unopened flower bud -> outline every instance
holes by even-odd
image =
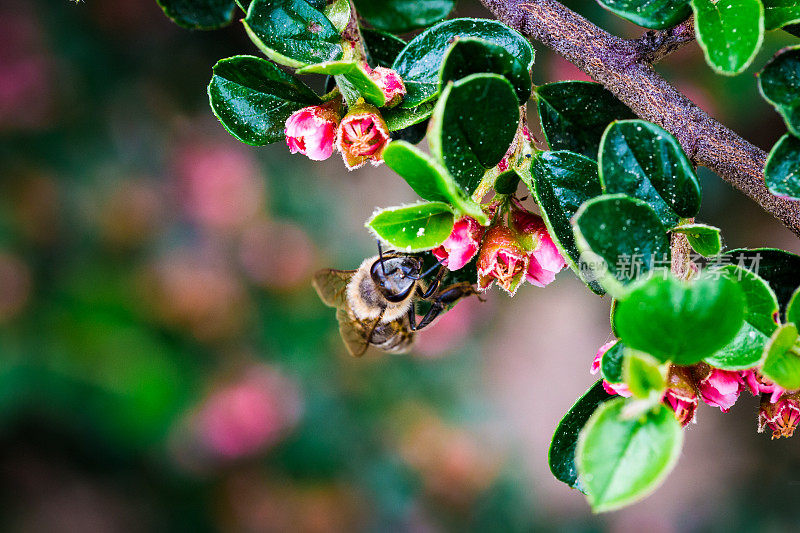
[[[479,254],[477,266],[479,287],[483,290],[488,288],[495,280],[501,288],[513,296],[521,282],[528,268],[528,255],[516,239],[516,235],[508,228],[503,226],[492,226],[487,232],[483,240]]]
[[[443,244],[432,250],[433,255],[452,271],[460,269],[472,260],[477,253],[485,230],[476,220],[469,216],[465,216],[456,221],[450,235]]]
[[[767,395],[762,395],[759,414],[758,431],[762,432],[768,427],[772,432],[772,439],[783,437],[791,437],[800,419],[800,400],[797,393],[790,393],[785,395],[776,402],[772,402]]]
[[[379,66],[370,72],[370,76],[380,88],[384,94],[385,102],[384,107],[389,108],[393,107],[400,103],[407,91],[405,86],[400,76],[395,70]]]
[[[377,109],[373,106],[366,104],[362,104],[352,107],[350,112],[344,117],[339,125],[338,132],[337,146],[343,157],[346,166],[351,170],[361,167],[369,160],[372,164],[377,165],[382,162],[382,154],[384,149],[390,141],[390,135],[386,124]]]
[[[676,418],[682,426],[686,426],[689,422],[695,422],[695,416],[699,401],[696,387],[690,371],[685,367],[671,365],[669,371],[667,383],[667,389],[662,400],[662,402],[672,409]]]
[[[306,107],[295,112],[287,119],[285,132],[287,144],[292,154],[300,153],[315,161],[327,160],[333,153],[337,127],[340,117],[337,111],[338,103],[331,102],[323,105]]]
[[[529,260],[526,275],[526,280],[535,286],[544,287],[555,280],[555,275],[566,266],[566,262],[548,232],[543,219],[539,216],[526,210],[520,206],[514,205],[511,212],[511,226],[517,232],[519,241],[528,253]]]
[[[770,401],[773,403],[777,402],[786,390],[766,378],[756,369],[750,369],[738,372],[744,383],[753,395],[760,395],[766,393],[770,393]]]
[[[633,395],[625,383],[612,383],[604,379],[603,382],[603,387],[606,392],[611,395],[619,395],[623,397],[630,397]],[[592,363],[590,371],[593,376],[600,372],[602,359],[606,352],[619,341],[610,341],[599,348]]]
[[[738,372],[729,371],[712,368],[704,364],[696,366],[700,396],[706,404],[720,408],[722,412],[727,412],[736,402],[741,392],[746,387]]]

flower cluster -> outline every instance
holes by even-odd
[[[461,269],[477,255],[477,268],[479,289],[486,290],[495,282],[509,294],[514,295],[519,286],[526,280],[533,285],[543,287],[554,281],[555,275],[565,267],[566,263],[548,232],[541,217],[524,209],[518,201],[512,199],[507,207],[489,206],[489,210],[494,215],[501,211],[507,211],[508,225],[502,223],[503,216],[494,216],[494,223],[486,229],[471,217],[463,217],[456,222],[450,236],[443,244],[432,250],[433,255],[451,270]]]
[[[306,107],[295,112],[287,119],[285,132],[287,144],[292,154],[300,153],[315,161],[327,160],[335,150],[340,152],[348,169],[352,170],[361,167],[368,161],[374,165],[379,165],[382,161],[382,152],[390,141],[389,130],[379,110],[361,100],[350,107],[343,118],[341,114],[342,104],[339,96],[321,105]],[[386,108],[396,106],[407,93],[401,77],[393,70],[383,67],[372,69],[365,64],[362,68],[383,92]]]
[[[731,371],[715,368],[703,363],[690,366],[670,365],[667,381],[667,387],[661,401],[674,411],[676,419],[684,426],[691,422],[696,422],[696,412],[700,399],[706,404],[726,412],[734,405],[743,391],[748,390],[755,396],[760,394],[761,400],[757,431],[762,432],[768,427],[772,432],[772,438],[791,437],[800,421],[800,391],[788,392],[766,378],[755,368],[739,371]],[[611,383],[603,378],[603,387],[609,394],[630,397],[631,393],[625,383]],[[612,341],[600,347],[591,365],[591,374],[597,374],[600,370],[603,357],[618,341]]]

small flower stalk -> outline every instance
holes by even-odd
[[[504,226],[491,226],[485,236],[479,253],[477,266],[478,274],[478,282],[480,290],[486,290],[495,282],[510,295],[514,295],[518,287],[524,280],[528,267],[528,255],[517,240],[516,235],[508,228]]]
[[[376,107],[362,103],[352,107],[348,113],[339,124],[337,139],[337,148],[341,152],[344,162],[350,171],[361,167],[368,161],[374,165],[382,164],[382,155],[383,151],[390,141],[390,135],[386,124]]]
[[[371,70],[367,67],[370,78],[378,85],[384,94],[385,102],[384,107],[389,108],[394,107],[400,103],[406,94],[406,88],[401,78],[397,72],[388,68],[379,66]]]
[[[784,395],[778,400],[773,402],[767,394],[762,394],[759,413],[758,430],[759,433],[764,432],[768,427],[772,432],[772,439],[777,439],[783,437],[787,438],[792,436],[800,420],[800,396],[796,393],[789,393]]]
[[[538,287],[545,287],[554,281],[556,275],[566,266],[566,262],[548,232],[543,219],[539,216],[526,210],[519,204],[514,204],[510,214],[511,226],[519,236],[518,240],[528,254],[528,265],[525,278],[531,284]]]
[[[339,102],[333,101],[322,105],[306,107],[295,112],[286,120],[285,134],[287,144],[292,154],[300,153],[315,161],[322,161],[327,159],[333,154],[340,117],[338,110]]]
[[[455,222],[452,232],[442,245],[432,250],[433,255],[452,271],[461,269],[473,259],[478,252],[485,230],[473,217],[465,216]]]
[[[699,403],[699,398],[696,386],[689,370],[685,367],[671,365],[669,371],[667,382],[667,389],[662,400],[662,402],[673,410],[676,420],[684,427],[690,423],[696,423],[696,413]]]

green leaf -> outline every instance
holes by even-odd
[[[798,328],[793,324],[788,324],[783,326],[774,333],[767,347],[764,361],[761,372],[764,376],[783,388],[789,390],[795,390],[800,389],[800,346],[798,346]]]
[[[447,203],[451,204],[459,215],[469,215],[476,219],[483,224],[488,224],[488,219],[479,206],[465,195],[445,168],[440,164],[412,145],[403,141],[394,141],[385,148],[383,155],[384,162],[393,170],[403,177],[406,181],[419,196],[427,200]]]
[[[442,161],[461,187],[470,195],[480,183],[486,170],[497,165],[506,153],[516,133],[519,122],[519,105],[512,86],[504,77],[494,74],[474,74],[448,85],[442,94],[432,115],[428,137],[431,153]]]
[[[453,19],[441,23],[425,31],[412,40],[401,53],[392,67],[403,79],[407,89],[407,94],[401,106],[410,108],[435,98],[439,89],[439,71],[445,55],[453,40],[459,37],[474,37],[483,39],[503,47],[509,55],[515,59],[515,69],[519,76],[530,71],[533,66],[534,54],[529,42],[518,32],[497,21],[478,19]]]
[[[623,18],[640,26],[652,29],[663,29],[671,27],[688,18],[691,13],[688,0],[598,0],[602,6]]]
[[[541,123],[545,138],[551,150],[568,150],[582,154],[593,159],[597,158],[601,138],[608,125],[615,120],[634,119],[634,113],[617,99],[599,83],[579,81],[563,81],[543,85],[536,88],[537,105]]]
[[[752,63],[762,44],[764,33],[764,8],[760,0],[717,0],[692,0],[691,5],[695,15],[695,28],[698,41],[704,53],[707,62],[716,72],[726,75],[736,75],[741,73]]]
[[[253,0],[243,22],[249,37],[264,54],[275,62],[291,67],[298,68],[314,64],[341,60],[343,56],[342,40],[338,31],[324,14],[304,0]]]
[[[448,16],[455,6],[456,0],[354,0],[358,12],[369,24],[378,29],[394,33],[405,33],[420,28],[426,27],[440,21]]]
[[[354,61],[333,61],[331,62],[321,63],[300,68],[296,72],[300,74],[325,74],[335,76],[348,105],[352,105],[362,96],[367,102],[377,107],[385,106],[385,97],[383,91],[358,62]],[[342,87],[340,76],[347,80],[347,87]],[[347,94],[348,89],[352,94]]]
[[[415,204],[384,209],[377,212],[367,221],[366,227],[372,230],[379,239],[400,250],[408,252],[418,252],[430,250],[438,246],[447,239],[453,229],[454,217],[452,210],[449,205],[439,202],[423,202]]]
[[[772,194],[794,200],[800,200],[800,139],[790,134],[786,134],[775,144],[768,157],[765,168],[765,183]]]
[[[783,118],[791,133],[800,138],[800,101],[797,97],[800,92],[800,46],[783,49],[769,62],[758,76],[759,88],[764,98],[771,103]]]
[[[694,364],[713,354],[730,342],[742,327],[745,314],[745,300],[737,284],[725,277],[717,279],[698,279],[688,283],[673,278],[656,276],[635,287],[626,297],[618,302],[615,317],[616,330],[620,338],[628,347],[648,353],[662,361],[671,361],[680,365]]]
[[[608,193],[624,193],[647,202],[658,215],[666,227],[673,226],[679,217],[688,218],[693,217],[698,213],[701,200],[700,186],[692,165],[679,144],[670,133],[656,125],[642,120],[626,120],[612,123],[606,130],[601,141],[598,163],[603,190]]]
[[[602,287],[579,267],[580,254],[572,228],[571,220],[583,203],[602,194],[596,163],[588,158],[568,151],[540,152],[532,160],[527,173],[523,171],[520,175],[535,198],[550,235],[572,270],[597,294],[604,294]]]
[[[765,10],[765,30],[773,30],[781,28],[787,25],[800,22],[800,3],[796,0],[762,0]]]
[[[659,266],[668,266],[670,262],[669,238],[663,225],[656,214],[646,203],[623,194],[600,196],[584,203],[575,215],[574,232],[577,244],[582,253],[581,262],[591,261],[590,269],[603,287],[613,293],[619,291],[619,285],[627,285]]]
[[[778,304],[776,296],[766,281],[748,270],[730,264],[717,268],[712,266],[712,274],[719,274],[735,282],[739,287],[745,298],[745,323],[730,343],[703,360],[710,365],[727,370],[741,370],[754,367],[761,361],[765,347],[771,335],[778,326],[775,321],[778,311]]]
[[[622,342],[618,341],[607,350],[601,359],[601,372],[605,380],[611,383],[620,383],[624,381],[623,370],[623,365],[626,347]]]
[[[548,454],[548,460],[551,471],[555,478],[565,483],[571,487],[584,491],[578,477],[578,473],[575,463],[575,452],[580,431],[599,406],[615,397],[604,391],[602,380],[599,380],[585,393],[575,403],[559,423],[552,438]]]
[[[634,397],[642,399],[651,399],[657,402],[661,399],[666,388],[666,366],[659,366],[659,361],[645,353],[629,349],[623,361],[623,379]]]
[[[457,81],[472,74],[485,73],[493,73],[505,77],[513,86],[520,102],[524,104],[530,97],[532,85],[529,73],[516,68],[516,60],[503,47],[483,39],[468,37],[461,37],[456,39],[447,51],[440,72],[440,81],[439,92],[443,91],[448,82]]]
[[[414,125],[419,124],[427,120],[432,114],[436,104],[435,102],[428,102],[417,107],[408,109],[399,106],[389,109],[383,110],[383,117],[390,131],[395,131],[407,128]]]
[[[681,428],[670,409],[660,404],[652,411],[637,417],[626,418],[623,413],[629,402],[622,398],[617,398],[600,406],[591,417],[580,435],[576,452],[576,461],[579,473],[579,478],[586,488],[589,502],[595,512],[605,512],[620,508],[646,497],[658,487],[677,462],[683,441]]]
[[[179,26],[190,29],[209,30],[217,29],[227,25],[233,20],[236,8],[235,0],[157,0],[158,4],[169,18]]]
[[[495,192],[502,195],[509,195],[516,192],[520,181],[520,176],[515,169],[509,169],[499,174],[495,180],[494,187]]]
[[[792,323],[799,327],[800,327],[800,288],[798,288],[793,294],[788,306],[787,305],[786,320],[787,323]]]
[[[719,228],[703,224],[684,224],[672,229],[673,232],[685,234],[690,245],[694,251],[705,257],[712,257],[717,255],[721,252],[722,246],[722,242]]]
[[[319,97],[307,86],[269,61],[251,56],[236,56],[219,61],[213,68],[213,75],[208,88],[209,102],[214,113],[226,129],[235,137],[245,143],[256,146],[261,146],[284,139],[285,122],[293,112],[303,107],[321,103]]]
[[[785,309],[791,298],[794,291],[800,284],[800,256],[783,250],[771,248],[759,248],[755,249],[733,249],[722,256],[717,260],[722,264],[728,263],[740,266],[757,274],[767,282],[776,295],[781,309]]]
[[[367,61],[372,68],[379,66],[390,68],[397,57],[406,45],[405,41],[389,33],[365,28],[361,29],[362,40],[367,56]]]

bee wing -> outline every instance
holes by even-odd
[[[337,309],[337,319],[339,323],[340,334],[350,354],[356,357],[360,357],[366,352],[369,347],[371,338],[376,327],[381,320],[381,316],[371,321],[357,321],[352,318],[344,308]]]
[[[346,287],[356,270],[346,270],[324,269],[317,272],[313,277],[312,284],[314,287],[323,303],[331,307],[340,308],[344,307],[346,303]]]

